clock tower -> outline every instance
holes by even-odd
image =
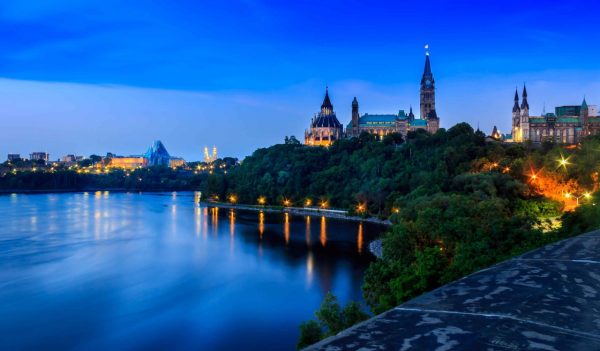
[[[436,109],[435,104],[435,81],[431,69],[429,53],[429,46],[427,45],[425,46],[426,52],[426,56],[424,72],[421,80],[420,97],[420,115],[421,119],[428,120],[432,120],[437,119]]]

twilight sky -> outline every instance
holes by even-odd
[[[357,96],[362,113],[393,113],[419,104],[418,91],[424,60],[423,44],[430,43],[432,66],[437,85],[437,109],[443,128],[465,121],[489,133],[493,125],[508,132],[515,86],[527,82],[532,113],[540,114],[545,103],[549,112],[555,105],[579,104],[585,94],[589,104],[600,104],[600,4],[592,0],[480,1],[441,0],[419,1],[371,1],[159,0],[1,0],[0,13],[0,160],[8,153],[28,154],[32,151],[49,151],[53,160],[69,153],[81,155],[113,153],[124,155],[143,153],[155,138],[162,140],[170,153],[191,160],[200,160],[203,146],[217,146],[221,155],[244,157],[257,148],[281,142],[286,134],[300,137],[322,102],[325,84],[329,85],[333,105],[343,125],[349,122],[352,97]]]

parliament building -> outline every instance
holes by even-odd
[[[544,111],[541,116],[530,116],[527,91],[525,85],[521,96],[522,100],[519,105],[519,98],[518,91],[515,91],[514,102],[512,113],[512,133],[510,141],[515,142],[523,142],[530,141],[534,143],[539,143],[545,141],[549,141],[567,144],[579,143],[584,136],[600,134],[600,117],[598,117],[598,110],[596,105],[588,105],[584,97],[581,105],[562,106],[556,107],[554,113],[547,113]]]
[[[344,128],[337,118],[330,100],[328,89],[326,89],[325,97],[320,112],[312,118],[309,129],[305,131],[305,145],[328,146],[337,140],[346,137],[356,137],[365,132],[381,137],[393,133],[399,133],[405,136],[410,131],[422,129],[434,134],[439,128],[439,118],[436,111],[435,96],[435,81],[432,73],[429,53],[427,50],[425,60],[425,65],[420,85],[420,118],[416,118],[411,106],[408,113],[403,109],[395,114],[359,114],[359,102],[355,96],[352,102],[351,122]]]

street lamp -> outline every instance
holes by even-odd
[[[289,199],[284,199],[283,203],[285,207],[286,205],[286,207],[290,206],[291,202]]]
[[[557,160],[559,167],[563,167],[565,170],[567,167],[567,165],[571,164],[568,161],[569,157],[565,158],[561,153],[560,159]]]
[[[260,196],[258,199],[258,203],[261,205],[265,205],[266,202],[266,198],[264,196]]]
[[[307,207],[312,205],[312,200],[310,199],[306,199],[305,204],[306,208]]]
[[[235,204],[237,200],[237,197],[234,195],[230,195],[229,197],[229,201],[233,204]]]
[[[570,199],[574,198],[576,201],[576,205],[579,206],[579,201],[582,197],[583,198],[587,200],[591,199],[592,195],[588,192],[584,192],[582,195],[578,196],[572,194],[567,192],[564,196],[566,197],[564,198]]]

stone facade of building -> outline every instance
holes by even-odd
[[[310,128],[305,131],[305,144],[312,146],[330,146],[334,142],[343,138],[344,136],[343,125],[338,121],[328,94],[328,90],[326,87],[326,93],[320,112],[312,118]]]
[[[514,142],[523,142],[530,141],[534,143],[539,143],[545,141],[550,141],[559,143],[572,144],[580,142],[584,136],[600,134],[600,119],[596,114],[597,109],[596,106],[588,106],[585,98],[580,106],[560,106],[555,108],[555,113],[544,113],[540,116],[530,116],[527,91],[525,86],[523,90],[521,103],[519,105],[519,98],[518,91],[515,91],[514,103],[512,111],[512,135],[510,140]]]
[[[377,135],[381,137],[393,133],[399,133],[405,136],[409,131],[413,131],[419,129],[424,129],[431,133],[435,133],[439,128],[439,119],[436,110],[435,87],[435,82],[431,68],[430,57],[429,52],[426,52],[425,65],[420,86],[420,117],[416,119],[411,106],[408,113],[401,109],[397,114],[368,114],[360,115],[358,102],[355,96],[352,105],[352,118],[346,129],[346,135],[349,137],[355,137],[364,132]]]

